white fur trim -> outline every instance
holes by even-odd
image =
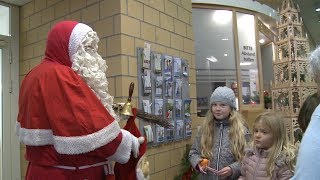
[[[132,146],[132,137],[133,135],[129,132],[125,130],[121,129],[122,135],[122,139],[121,143],[118,147],[116,151],[112,156],[108,157],[108,160],[110,160],[118,162],[122,164],[127,163],[130,157]]]
[[[26,145],[40,146],[44,145],[53,144],[53,135],[52,130],[42,129],[31,129],[21,128],[21,124],[18,122],[16,122],[16,133],[19,138],[20,142],[24,143]]]
[[[70,34],[69,45],[69,56],[71,61],[72,61],[72,57],[76,52],[82,40],[89,31],[93,31],[92,28],[87,25],[82,23],[78,23],[73,29],[71,35]]]
[[[69,137],[59,136],[53,136],[52,130],[36,129],[31,129],[21,128],[20,122],[17,122],[16,131],[18,135],[21,142],[27,145],[36,146],[49,145],[53,144],[58,153],[63,154],[77,154],[86,153],[94,150],[109,143],[113,140],[118,136],[120,132],[120,128],[117,122],[115,121],[109,125],[99,131],[88,135],[80,136]]]

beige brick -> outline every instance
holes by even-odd
[[[41,25],[41,22],[42,16],[41,12],[39,12],[30,16],[30,28],[32,29]]]
[[[140,20],[143,20],[143,4],[134,0],[128,0],[128,15],[136,18]]]
[[[27,37],[27,32],[20,32],[20,43],[19,47],[20,45],[19,52],[21,55],[22,53],[22,47],[26,45]]]
[[[190,71],[195,73],[190,73],[189,78],[189,83],[196,83],[196,73],[194,69],[190,69],[192,70]]]
[[[34,7],[35,12],[37,12],[46,8],[46,1],[42,0],[34,0],[34,4],[35,2]]]
[[[105,73],[109,76],[115,76],[124,75],[128,75],[128,57],[126,56],[122,56],[121,55],[117,56],[111,57],[107,59],[106,63],[108,67],[107,73]]]
[[[47,0],[47,7],[49,7],[53,5],[59,3],[57,2],[65,1],[63,0]]]
[[[156,164],[155,168],[155,172],[158,172],[166,169],[170,167],[170,152],[166,151],[168,152],[165,152],[159,153],[155,155],[155,164]]]
[[[178,15],[178,11],[177,7],[178,8],[176,4],[173,3],[168,0],[165,0],[165,13],[175,18],[179,16],[176,15]]]
[[[147,41],[140,39],[136,38],[134,44],[135,42],[134,46],[134,50],[135,49],[139,47],[142,47],[143,49],[144,45],[144,43]],[[136,50],[134,56],[137,56]],[[153,47],[151,44],[152,47],[151,47],[153,50]]]
[[[150,6],[155,9],[160,10],[158,11],[164,12],[164,0],[150,0],[149,2],[149,6]]]
[[[173,166],[175,167],[171,167],[171,168],[166,170],[166,173],[165,180],[174,180],[175,177],[181,173],[181,166]]]
[[[81,11],[82,17],[83,22],[90,23],[91,23],[98,20],[99,18],[99,10],[98,12],[99,7],[98,4],[95,4],[91,6],[86,8]]]
[[[196,98],[196,84],[194,84],[190,83],[189,90],[190,95],[189,93],[190,97],[191,98]],[[196,73],[193,71],[189,72],[192,73]]]
[[[97,33],[100,38],[101,38],[113,35],[114,34],[114,30],[113,19],[111,16],[110,18],[108,18],[98,21],[95,23],[94,22],[94,27],[93,27],[94,29]]]
[[[26,60],[27,61],[24,61],[20,62],[19,67],[19,73],[20,75],[24,75],[28,73],[30,69],[30,62]]]
[[[190,0],[181,0],[181,4],[183,8],[184,7],[187,11],[191,12],[192,10],[192,1]]]
[[[121,14],[117,14],[119,15],[116,15],[110,18],[113,18],[114,24],[114,34],[121,34]]]
[[[116,89],[116,85],[115,80],[116,82],[116,77],[107,77],[108,83],[109,83],[108,86],[108,91],[111,96],[115,96]]]
[[[98,52],[101,57],[105,59],[106,59],[107,53],[107,42],[106,38],[100,38],[100,40],[98,46]]]
[[[159,12],[158,10],[151,8],[145,5],[144,6],[144,21],[154,25],[157,26],[159,26],[160,23]]]
[[[33,57],[33,47],[30,45],[26,45],[28,46],[23,47],[23,56],[22,54],[23,60],[25,60],[29,59]]]
[[[127,5],[127,0],[120,0],[121,2],[121,14],[123,14],[128,15],[127,8],[128,10]]]
[[[188,62],[191,60],[193,55],[189,53],[185,52],[180,52],[180,57],[184,59]]]
[[[46,45],[46,41],[44,40],[42,41],[38,41],[40,42],[35,43],[34,48],[34,55],[35,57],[42,56],[45,54]]]
[[[174,28],[176,33],[182,36],[186,37],[187,33],[187,28],[186,23],[183,22],[179,20],[175,19],[174,22]]]
[[[92,4],[97,3],[101,0],[87,0],[87,5],[91,5]]]
[[[67,21],[68,20],[72,20],[80,22],[82,22],[81,13],[80,11],[76,11],[76,12],[70,14],[66,16]]]
[[[184,9],[185,8],[179,7],[178,8],[178,19],[188,24],[191,24],[190,19],[191,13]]]
[[[67,15],[69,12],[69,0],[63,0],[65,1],[58,2],[58,3],[54,5],[54,14],[55,19],[60,18],[63,16]]]
[[[38,39],[39,41],[44,40],[48,39],[47,38],[48,33],[50,30],[50,25],[49,23],[44,25],[43,25],[36,29],[38,34]]]
[[[176,49],[181,50],[183,49],[183,37],[175,34],[171,33],[171,47]]]
[[[70,0],[70,12],[74,12],[75,11],[86,7],[87,0]]]
[[[160,27],[173,32],[174,30],[174,19],[171,17],[163,13],[160,13]]]
[[[181,159],[183,158],[184,153],[184,149],[182,148],[176,148],[178,149],[174,149],[170,151],[170,157],[171,155],[170,162],[171,166],[175,166],[181,163]]]
[[[154,155],[148,155],[147,158],[147,160],[149,163],[150,174],[154,173],[155,171],[155,164]],[[148,152],[149,148],[147,148],[146,155]]]
[[[164,180],[166,175],[166,172],[164,171],[160,171],[162,172],[153,173],[155,174],[150,174],[150,179],[153,180]]]
[[[25,18],[21,20],[20,21],[20,32],[24,32],[30,29],[30,18],[28,17],[26,18]]]
[[[191,25],[187,25],[187,38],[192,39],[194,39],[193,34],[193,29]]]
[[[128,97],[129,86],[131,82],[134,82],[134,84],[137,84],[137,79],[132,77],[117,76],[116,79],[116,92],[115,96],[120,97],[120,96],[124,97]]]
[[[152,41],[150,42],[155,42],[155,26],[142,22],[141,23],[141,38],[145,40]]]
[[[100,3],[100,18],[103,18],[112,16],[116,14],[119,14],[121,12],[120,5],[121,1],[117,0],[105,0]]]
[[[54,18],[54,9],[55,8],[51,7],[46,9],[42,11],[41,10],[42,18],[42,23],[44,24],[49,22],[53,20]]]
[[[31,60],[30,61],[30,70],[34,68],[36,66],[40,64],[43,58],[42,57],[39,57],[35,58]]]
[[[166,47],[162,45],[156,44],[152,44],[152,47],[151,47],[153,51],[161,53],[166,53]]]
[[[37,41],[38,41],[38,36],[37,32],[38,33],[37,29],[33,29],[33,30],[27,32],[27,35],[25,45],[28,45]]]
[[[120,16],[121,20],[121,33],[136,37],[140,37],[140,21],[136,19],[125,15],[122,15]]]
[[[183,40],[184,48],[182,49],[186,52],[188,52],[194,54],[194,44],[193,40],[192,40],[185,38]]]
[[[170,48],[165,48],[167,49],[166,53],[172,56],[179,57],[180,57],[180,51],[169,47]]]
[[[116,55],[121,54],[121,35],[114,35],[116,36],[112,36],[107,39],[107,56],[112,56]]]
[[[130,76],[134,76],[136,77],[138,76],[137,67],[138,69],[137,64],[137,58],[135,57],[129,57],[128,65],[129,67],[129,71],[128,75]]]
[[[163,45],[171,47],[170,46],[170,32],[167,31],[159,28],[156,28],[156,42]]]
[[[25,5],[21,7],[21,16],[24,18],[28,17],[32,14],[34,13],[34,1],[32,1],[30,2]]]
[[[129,55],[134,56],[135,52],[134,43],[134,39],[135,38],[124,35],[121,35],[121,54]]]

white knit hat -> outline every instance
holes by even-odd
[[[231,107],[235,109],[236,109],[236,98],[234,93],[233,90],[225,86],[223,87],[219,87],[215,89],[211,96],[210,101],[210,105],[211,105],[216,102],[222,102],[227,104]]]
[[[79,46],[83,39],[86,35],[88,32],[93,31],[92,28],[87,25],[82,23],[78,23],[73,29],[71,35],[70,34],[69,45],[69,56],[72,62],[73,60],[72,56],[76,53]]]

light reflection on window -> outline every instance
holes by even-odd
[[[10,36],[10,18],[9,13],[10,15],[9,7],[1,5],[0,6],[0,25],[1,23],[0,30],[0,35],[9,36]]]

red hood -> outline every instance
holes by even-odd
[[[69,41],[73,28],[79,23],[75,21],[63,21],[58,23],[51,29],[51,30],[48,35],[46,47],[45,56],[44,60],[47,60],[71,67],[71,61],[69,55]]]

